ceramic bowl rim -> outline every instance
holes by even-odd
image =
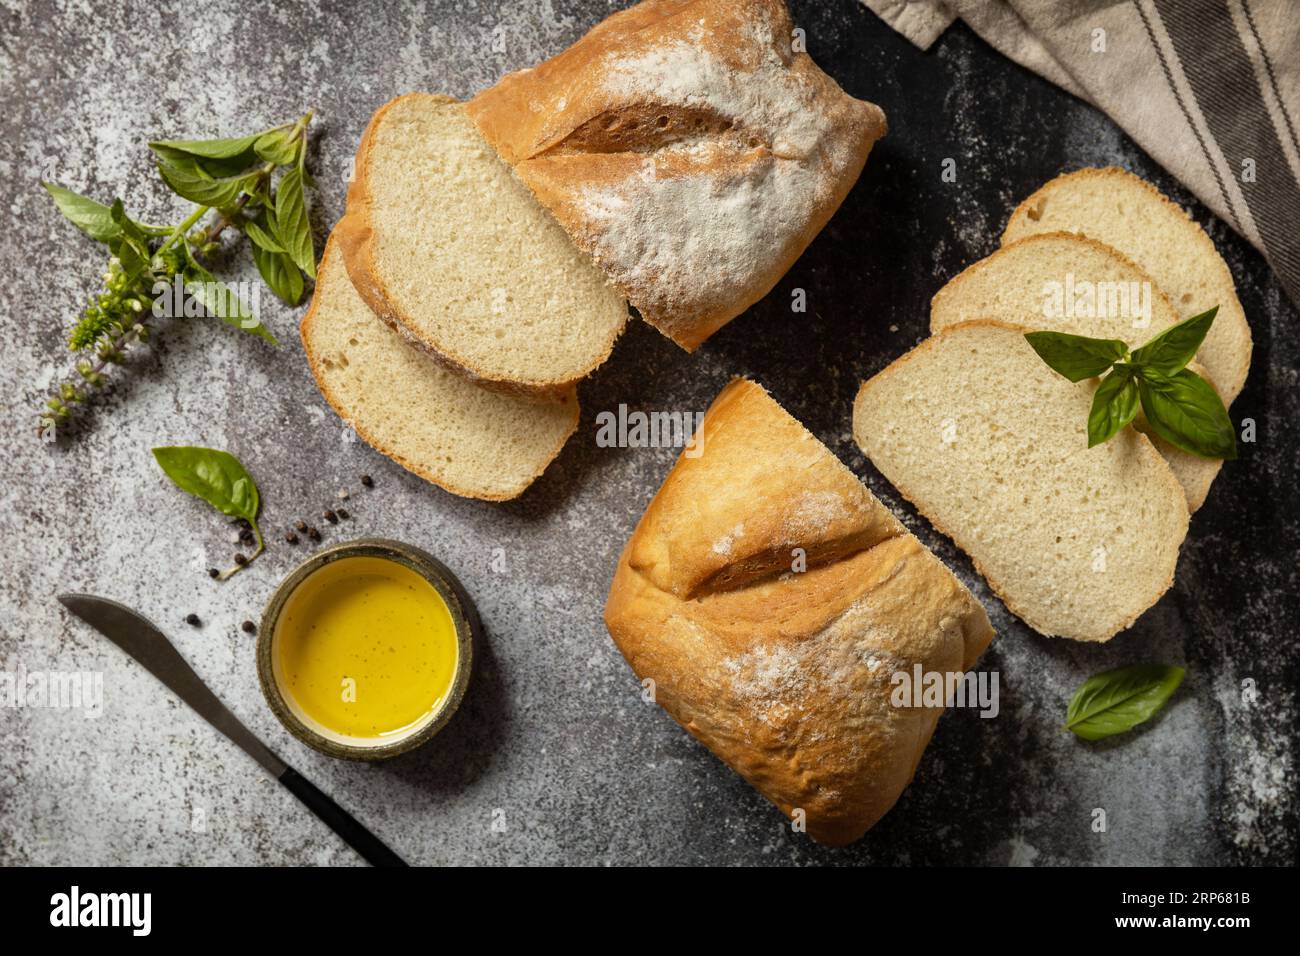
[[[383,760],[408,752],[424,744],[446,726],[462,701],[468,686],[472,669],[474,636],[480,628],[476,612],[462,585],[442,562],[421,549],[392,539],[365,537],[328,546],[301,562],[286,576],[273,593],[263,612],[257,646],[257,669],[262,692],[272,712],[297,739],[319,752],[338,758],[365,761]],[[430,583],[446,603],[455,627],[458,646],[457,666],[449,690],[433,717],[413,731],[389,743],[372,746],[355,746],[325,737],[304,721],[291,709],[274,675],[273,650],[276,626],[289,598],[309,577],[334,562],[352,557],[375,557],[393,561],[412,570]]]

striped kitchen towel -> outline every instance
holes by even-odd
[[[1294,0],[862,0],[871,10],[924,50],[958,17],[1005,55],[1104,111],[1159,163],[1182,181],[1201,201],[1264,253],[1293,302],[1300,305],[1300,144],[1295,120],[1300,119],[1300,4]]]

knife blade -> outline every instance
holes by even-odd
[[[336,803],[276,755],[240,721],[207,686],[162,632],[149,620],[123,604],[94,595],[69,593],[56,596],[66,609],[116,644],[208,722],[260,764],[369,862],[376,866],[406,866],[405,862]]]

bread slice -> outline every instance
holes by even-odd
[[[1124,170],[1112,167],[1101,169],[1084,169],[1057,177],[1030,196],[1012,214],[1001,239],[1004,246],[1033,233],[1060,231],[1081,233],[1116,248],[1143,269],[1169,295],[1182,320],[1217,306],[1219,310],[1211,329],[1197,356],[1228,404],[1236,398],[1246,381],[1252,350],[1251,333],[1228,267],[1205,232],[1182,210],[1145,181]]]
[[[861,386],[854,408],[854,438],[878,469],[938,528],[965,550],[1008,608],[1041,634],[1102,642],[1129,626],[1169,588],[1189,518],[1185,494],[1147,437],[1129,428],[1095,449],[1087,449],[1086,423],[1095,383],[1071,383],[1045,365],[1016,328],[999,322],[977,321],[949,327],[919,345]]]
[[[578,425],[579,407],[572,388],[561,402],[542,401],[488,391],[447,369],[380,322],[354,290],[333,237],[320,263],[313,301],[299,328],[313,376],[329,404],[368,444],[416,474],[459,496],[499,501],[517,497],[545,470]]]
[[[994,635],[986,611],[962,584],[828,449],[755,383],[737,378],[717,397],[704,418],[698,458],[682,454],[647,509],[622,554],[604,612],[610,634],[640,680],[653,682],[654,701],[789,817],[803,818],[809,836],[832,846],[857,840],[890,809],[910,782],[942,712],[942,699],[929,706],[899,706],[893,695],[899,674],[954,674],[972,669]]]
[[[965,321],[989,318],[1031,331],[1045,329],[1099,338],[1119,338],[1135,348],[1181,320],[1171,301],[1148,274],[1118,251],[1098,241],[1069,232],[1035,233],[1004,246],[992,255],[968,267],[935,294],[931,303],[930,326],[932,334]],[[1222,463],[1182,451],[1152,432],[1141,417],[1136,425],[1151,439],[1183,486],[1192,513],[1201,507]],[[1198,374],[1211,378],[1198,367]]]
[[[478,133],[461,104],[446,97],[415,93],[396,98],[375,113],[360,143],[346,216],[336,231],[354,286],[376,314],[451,367],[489,387],[510,391],[560,395],[606,360],[627,318],[626,302]]]

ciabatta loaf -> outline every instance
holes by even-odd
[[[1085,429],[1096,379],[1073,384],[1048,367],[1031,348],[1018,327],[981,320],[946,328],[864,383],[854,404],[854,437],[872,462],[932,523],[965,550],[1008,608],[1041,634],[1104,642],[1130,625],[1169,588],[1189,518],[1186,497],[1167,464],[1144,435],[1129,428],[1090,450]]]
[[[639,678],[652,683],[655,699],[675,720],[820,842],[839,846],[856,840],[890,809],[910,782],[943,708],[893,705],[893,676],[920,666],[925,673],[957,674],[972,667],[993,636],[985,611],[960,582],[825,447],[754,383],[737,379],[719,395],[705,417],[699,457],[682,456],[663,483],[622,554],[604,613],[609,632]]]
[[[1247,376],[1252,352],[1251,333],[1229,269],[1204,231],[1180,208],[1145,181],[1127,171],[1113,168],[1084,169],[1057,177],[1030,196],[1012,213],[1001,240],[1005,245],[1035,233],[1061,231],[1079,233],[1098,240],[1120,251],[1144,270],[1169,295],[1182,320],[1217,306],[1219,311],[1197,357],[1229,405],[1241,391]]]
[[[689,351],[766,294],[785,273],[834,213],[860,174],[873,143],[885,133],[885,116],[877,106],[848,96],[795,43],[794,27],[782,0],[647,0],[605,19],[569,49],[534,68],[511,73],[469,102],[469,114],[487,139],[650,323]]]
[[[487,386],[508,391],[561,396],[606,359],[627,318],[626,302],[480,136],[460,103],[439,95],[409,94],[387,104],[374,115],[359,146],[346,215],[335,231],[355,287],[377,315],[447,365]]]
[[[314,297],[299,329],[312,372],[329,405],[368,443],[409,470],[455,494],[479,499],[500,500],[517,497],[544,471],[576,427],[580,410],[572,389],[558,402],[539,401],[488,391],[447,369],[377,319],[353,288],[334,239],[330,239],[320,264]]]
[[[1030,331],[1051,330],[1098,338],[1121,339],[1134,349],[1181,320],[1171,301],[1147,273],[1115,249],[1081,235],[1063,232],[1034,234],[1009,244],[968,268],[947,283],[931,300],[930,332],[975,319],[995,319]],[[1154,433],[1140,415],[1135,425],[1151,439],[1183,487],[1192,513],[1202,505],[1222,463],[1182,451]],[[1205,369],[1194,366],[1195,371],[1214,385]]]

